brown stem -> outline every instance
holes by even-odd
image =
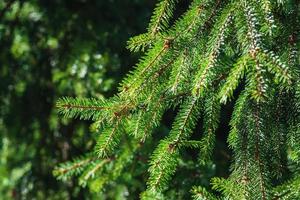
[[[90,106],[74,105],[68,104],[65,104],[57,106],[59,108],[74,109],[81,109],[96,110],[107,110],[110,108],[106,107]]]

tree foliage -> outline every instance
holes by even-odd
[[[148,169],[148,179],[139,198],[146,199],[181,199],[191,190],[193,199],[298,199],[299,189],[299,129],[300,125],[299,42],[299,1],[293,0],[223,0],[193,0],[190,5],[180,17],[174,16],[178,1],[160,0],[157,5],[151,18],[147,32],[129,40],[128,48],[133,51],[142,51],[143,55],[132,71],[121,82],[117,93],[109,99],[99,99],[63,98],[57,102],[58,109],[65,117],[76,117],[93,120],[96,133],[94,152],[59,166],[53,172],[59,179],[67,179],[79,174],[79,183],[87,185],[94,191],[104,191],[107,186],[117,185],[121,181],[132,184],[140,170]],[[228,103],[234,104],[234,110],[230,120],[231,129],[227,140],[233,154],[229,177],[212,177],[210,184],[198,184],[196,180],[192,183],[189,177],[180,176],[180,172],[189,169],[191,173],[206,173],[208,168],[213,166],[213,153],[216,146],[216,131],[222,122],[220,114]],[[177,114],[167,135],[157,133],[166,113],[171,111]],[[189,154],[189,147],[199,152],[198,160],[194,160]],[[138,162],[138,158],[149,157],[148,166]],[[202,133],[194,131],[198,125],[202,125]],[[127,170],[134,165],[133,171]],[[147,149],[148,145],[155,148]],[[179,181],[172,181],[179,177]],[[186,194],[180,196],[181,191]]]
[[[138,150],[150,138],[154,128],[158,126],[163,113],[172,108],[178,108],[176,116],[169,134],[160,140],[149,161],[149,175],[146,191],[141,194],[141,199],[162,199],[168,188],[186,148],[191,147],[199,150],[199,165],[209,165],[215,143],[215,132],[218,127],[221,105],[236,99],[230,124],[231,130],[228,139],[228,143],[234,154],[230,176],[226,178],[214,177],[211,181],[211,187],[194,187],[192,191],[194,199],[259,199],[296,198],[299,191],[298,183],[299,173],[298,159],[299,155],[299,88],[298,84],[299,74],[299,1],[244,1],[194,0],[184,14],[170,26],[170,22],[176,1],[163,0],[158,3],[150,22],[148,32],[130,39],[129,47],[132,51],[147,50],[134,69],[122,82],[116,95],[104,101],[105,110],[93,108],[102,103],[97,100],[68,99],[67,103],[58,102],[58,107],[66,117],[80,115],[82,118],[96,116],[96,120],[104,120],[95,150],[100,159],[107,159],[119,152],[124,142],[122,138],[127,137],[141,144],[132,153]],[[200,118],[204,121],[202,137],[198,142],[190,139]],[[150,124],[145,130],[140,124]],[[213,191],[217,191],[221,194],[218,198]],[[78,103],[83,107],[78,109]]]

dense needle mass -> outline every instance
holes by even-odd
[[[194,199],[297,199],[300,195],[300,176],[299,172],[300,150],[300,126],[299,25],[299,1],[247,0],[194,0],[184,14],[172,23],[174,10],[178,1],[160,0],[155,9],[147,33],[131,38],[128,43],[128,48],[133,51],[142,51],[144,54],[137,65],[120,84],[119,91],[113,98],[99,100],[91,99],[62,98],[57,105],[61,113],[67,116],[93,120],[100,133],[97,139],[95,161],[85,162],[86,158],[62,165],[53,172],[61,179],[72,175],[74,170],[106,177],[107,182],[115,179],[122,173],[122,169],[133,162],[133,158],[147,141],[151,141],[153,130],[159,126],[164,113],[175,107],[177,114],[168,135],[159,141],[150,158],[148,171],[149,175],[146,190],[139,196],[143,199],[163,199],[166,191],[170,188],[170,183],[182,159],[182,152],[189,148],[196,149],[199,153],[198,165],[205,166],[211,162],[215,145],[216,130],[220,122],[221,105],[234,102],[234,111],[230,122],[231,130],[228,137],[228,145],[233,151],[233,157],[230,176],[226,178],[213,177],[210,186],[197,185],[192,188],[186,188],[186,194],[191,190]],[[203,120],[203,132],[199,141],[191,138],[199,120]],[[98,172],[105,165],[112,165],[107,174]]]

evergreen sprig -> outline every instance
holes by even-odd
[[[293,199],[299,195],[300,131],[299,42],[299,3],[295,1],[243,0],[194,0],[184,14],[175,20],[173,13],[178,2],[173,0],[161,0],[157,5],[151,18],[147,33],[129,39],[129,49],[133,51],[146,51],[135,67],[122,82],[116,95],[107,99],[93,99],[63,98],[57,102],[58,111],[67,117],[78,117],[95,121],[95,126],[99,133],[96,140],[96,160],[82,159],[61,165],[61,169],[57,169],[54,174],[61,178],[82,174],[80,179],[83,185],[90,185],[94,188],[105,185],[118,178],[129,163],[134,162],[134,157],[142,146],[149,143],[156,146],[149,161],[147,188],[141,195],[141,199],[163,199],[168,190],[175,173],[180,169],[180,164],[186,156],[186,149],[191,148],[199,152],[198,166],[203,167],[215,162],[212,156],[215,150],[216,134],[222,115],[222,104],[228,105],[229,102],[234,105],[233,113],[230,117],[230,131],[227,141],[233,153],[230,177],[213,177],[210,185],[193,186],[192,193],[194,199],[259,199],[263,200],[280,198]],[[177,114],[168,135],[157,143],[153,143],[155,128],[159,127],[165,113],[172,108]],[[199,120],[203,126],[201,134],[193,134]],[[289,181],[290,174],[294,175]]]

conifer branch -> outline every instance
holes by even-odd
[[[80,179],[80,180],[79,184],[85,186],[88,181],[93,178],[94,178],[96,173],[103,168],[105,164],[106,164],[113,160],[109,158],[101,160],[93,165],[92,166],[92,167],[87,170],[85,174],[83,174],[83,175]]]
[[[169,21],[172,16],[173,11],[175,7],[176,0],[160,0],[155,9],[154,12],[153,16],[152,16],[150,21],[148,30],[149,34],[153,35],[157,34],[157,33],[165,30],[168,26]]]
[[[258,56],[261,56],[263,61],[264,60],[270,72],[272,72],[275,76],[275,80],[283,85],[291,85],[292,81],[292,77],[290,71],[291,71],[279,58],[279,56],[274,56],[276,55],[272,52],[269,52],[265,50],[264,52],[260,51]]]
[[[86,157],[88,158],[84,158],[74,159],[73,162],[67,162],[59,165],[59,166],[54,169],[53,173],[57,178],[61,180],[65,180],[71,178],[72,175],[76,175],[83,171],[84,167],[90,163],[96,160],[96,158],[94,157]]]
[[[175,122],[174,127],[175,129],[173,133],[171,131],[170,136],[172,138],[172,142],[170,145],[170,147],[175,148],[181,140],[185,139],[189,136],[191,132],[193,127],[195,126],[196,120],[196,115],[199,111],[197,107],[198,102],[199,104],[199,99],[197,98],[193,98],[187,103],[188,104],[183,106],[182,111]]]
[[[222,87],[219,93],[220,102],[224,104],[226,104],[227,100],[231,98],[232,98],[234,90],[236,89],[239,83],[239,82],[244,76],[248,69],[249,62],[250,58],[248,54],[242,56],[234,65],[229,74],[224,85]]]
[[[89,99],[85,98],[83,99],[67,97],[65,97],[58,100],[56,106],[58,108],[58,112],[64,115],[65,117],[72,118],[80,117],[82,119],[91,119],[96,120],[99,116],[99,112],[103,110],[105,110],[112,109],[106,105],[103,99]]]
[[[137,138],[139,138],[141,142],[145,142],[146,139],[150,134],[153,130],[153,129],[159,125],[159,122],[165,109],[164,107],[165,105],[164,99],[165,100],[164,96],[159,96],[157,100],[157,97],[153,94],[157,91],[153,91],[153,93],[149,98],[148,103],[149,101],[149,104],[139,111],[137,118],[134,124],[133,133],[133,135]],[[150,110],[146,113],[145,110]]]
[[[198,98],[191,98],[182,105],[181,110],[176,118],[169,136],[161,142],[154,152],[151,160],[149,169],[150,175],[148,182],[148,186],[150,190],[159,191],[163,190],[170,179],[172,174],[174,174],[177,164],[178,150],[178,146],[180,142],[188,138],[196,124],[197,117],[199,113],[198,102],[199,104]]]
[[[150,46],[154,41],[155,39],[147,33],[146,33],[135,36],[129,39],[127,43],[127,47],[130,51],[135,52],[141,51],[144,52],[146,48]]]
[[[253,55],[253,58],[255,62],[255,73],[253,74],[254,86],[255,88],[252,93],[253,98],[259,102],[259,101],[263,101],[267,98],[266,93],[268,86],[266,82],[265,81],[265,77],[264,79],[263,74],[265,71],[264,67],[256,57],[256,55]]]
[[[65,98],[58,101],[57,105],[59,112],[68,117],[76,117],[95,120],[94,128],[101,132],[97,140],[95,150],[102,159],[89,160],[79,159],[73,163],[66,164],[61,172],[63,178],[83,173],[80,179],[82,185],[90,185],[94,180],[97,188],[101,188],[109,182],[114,182],[123,173],[126,166],[133,161],[135,152],[144,144],[151,146],[150,136],[154,129],[160,125],[166,111],[173,108],[177,113],[170,132],[165,138],[159,141],[150,159],[149,176],[147,183],[147,190],[140,196],[145,200],[162,199],[178,166],[182,166],[181,152],[185,153],[184,148],[193,148],[199,151],[201,168],[212,163],[211,157],[214,147],[219,120],[224,118],[221,111],[221,103],[226,104],[231,100],[234,109],[230,122],[231,129],[227,139],[229,146],[233,151],[233,164],[228,178],[213,178],[211,187],[193,187],[192,191],[194,199],[260,199],[264,200],[271,199],[271,190],[274,198],[297,197],[296,187],[287,188],[292,184],[298,185],[300,150],[299,146],[300,92],[298,61],[299,61],[297,28],[288,26],[291,16],[299,16],[298,11],[287,12],[290,5],[287,1],[280,4],[269,0],[247,1],[194,0],[184,14],[170,27],[170,23],[177,0],[160,0],[152,16],[147,33],[131,38],[127,47],[133,51],[148,50],[132,72],[123,80],[118,94],[106,100]],[[283,158],[289,161],[289,173],[296,176],[284,184],[286,176],[277,176]],[[201,140],[194,140],[190,138],[198,122],[199,117],[203,115],[203,134]],[[195,161],[189,161],[184,164],[189,167]],[[281,185],[282,191],[278,188],[273,191],[275,185]],[[275,22],[280,26],[274,32]],[[211,189],[219,192],[215,196]],[[283,133],[287,132],[286,138]]]
[[[266,21],[268,28],[267,26],[268,33],[271,37],[272,36],[275,28],[277,27],[275,23],[274,17],[272,11],[272,7],[271,9],[272,4],[271,4],[270,0],[259,0],[260,2],[259,6],[260,6],[263,12],[264,17],[263,15],[265,21]]]
[[[207,55],[208,59],[203,63],[205,63],[204,65],[200,67],[200,70],[197,76],[194,91],[195,96],[203,95],[203,90],[207,87],[208,83],[207,82],[207,78],[208,74],[212,68],[214,68],[218,60],[217,60],[220,53],[220,50],[228,33],[227,29],[230,24],[232,20],[232,15],[231,11],[232,7],[230,7],[226,9],[225,10],[221,17],[220,15],[221,20],[220,21],[216,23],[216,27],[221,27],[220,30],[215,30],[215,33],[211,36],[212,40],[209,43],[209,54]]]
[[[259,109],[259,105],[257,105],[256,104],[254,113],[255,127],[256,136],[255,139],[255,158],[258,164],[259,176],[260,183],[260,187],[262,198],[262,200],[266,200],[267,198],[265,183],[264,177],[263,174],[264,169],[263,168],[263,164],[261,160],[261,154],[260,147],[261,149],[260,138],[264,133],[262,133],[260,129],[261,123],[259,118],[259,114],[260,110]]]
[[[218,127],[219,121],[219,117],[221,108],[220,105],[219,100],[215,94],[213,89],[206,99],[204,108],[205,106],[204,113],[204,120],[203,124],[205,133],[202,139],[201,140],[201,145],[199,155],[200,160],[200,164],[205,164],[209,162],[214,148],[215,140],[215,133]]]
[[[168,39],[163,42],[165,43],[161,43],[152,49],[148,53],[148,55],[145,60],[143,60],[138,64],[136,70],[132,73],[133,74],[123,81],[123,85],[122,89],[121,94],[128,95],[128,92],[130,95],[134,94],[139,87],[143,84],[143,76],[150,71],[151,71],[152,66],[153,67],[155,63],[159,62],[160,59],[170,47],[170,39]],[[148,56],[149,57],[151,58],[149,60]]]
[[[275,188],[274,188],[273,192],[273,196],[272,200],[278,200],[283,198],[289,200],[297,199],[299,197],[300,193],[299,189],[300,187],[300,176],[295,176],[297,177],[293,177],[291,180],[287,181],[281,185]]]
[[[214,195],[206,190],[205,188],[201,187],[196,187],[194,186],[191,191],[193,195],[193,199],[196,200],[218,200],[218,198]]]
[[[239,97],[236,102],[230,123],[231,128],[228,139],[229,146],[232,148],[235,154],[235,169],[241,168],[242,169],[243,179],[247,182],[249,178],[249,173],[248,164],[249,160],[248,153],[248,149],[249,137],[247,131],[247,127],[245,127],[245,121],[248,121],[247,120],[243,114],[250,112],[247,110],[248,104],[249,95],[247,92],[243,91],[243,92]]]
[[[114,127],[107,128],[102,132],[97,141],[96,147],[96,151],[99,157],[104,158],[102,157],[107,157],[113,151],[120,141],[121,139],[121,132],[120,128],[121,124],[121,119],[123,118],[118,118],[113,126]]]

